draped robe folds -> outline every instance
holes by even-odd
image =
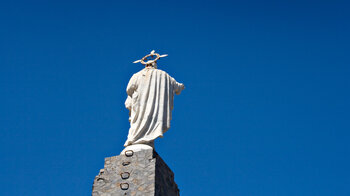
[[[179,83],[165,72],[161,70],[151,67],[147,67],[132,76],[127,87],[127,92],[128,96],[125,105],[129,112],[130,129],[127,140],[123,146],[128,146],[134,144],[149,144],[159,137],[163,137],[163,135],[170,127],[170,121],[172,117],[171,113],[173,106],[174,94],[180,94],[184,88],[183,84]]]

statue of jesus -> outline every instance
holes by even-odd
[[[133,75],[128,83],[126,91],[128,96],[125,102],[125,106],[129,111],[129,117],[130,127],[127,139],[124,145],[125,147],[136,144],[145,144],[154,147],[153,144],[154,140],[159,137],[163,137],[163,135],[170,127],[170,123],[172,116],[173,103],[175,94],[179,95],[184,88],[183,84],[178,82],[164,71],[157,69],[157,60],[168,55],[160,55],[153,50],[152,52],[141,59],[134,62],[135,63],[141,62],[146,67]],[[154,58],[150,60],[149,58]]]

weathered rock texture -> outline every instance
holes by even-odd
[[[105,159],[105,164],[104,169],[101,169],[99,174],[95,178],[92,192],[92,196],[122,196],[126,195],[131,196],[179,196],[179,190],[174,180],[174,174],[166,164],[156,152],[152,150],[144,150],[136,152],[128,151],[122,155],[106,158]]]

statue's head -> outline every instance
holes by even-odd
[[[167,55],[168,54],[160,55],[153,50],[152,49],[151,53],[145,56],[141,59],[133,62],[133,63],[137,63],[141,62],[143,64],[147,67],[150,67],[157,68],[157,60],[158,60],[163,57],[166,57]]]
[[[146,68],[151,67],[157,69],[157,62],[153,62],[149,64],[146,64],[145,66]]]

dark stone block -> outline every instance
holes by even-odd
[[[136,152],[129,152],[125,155],[122,155],[106,158],[104,169],[101,169],[99,174],[95,178],[93,186],[92,196],[120,196],[124,195],[137,196],[179,196],[179,190],[174,180],[174,174],[166,164],[156,152],[152,150],[143,150]]]

